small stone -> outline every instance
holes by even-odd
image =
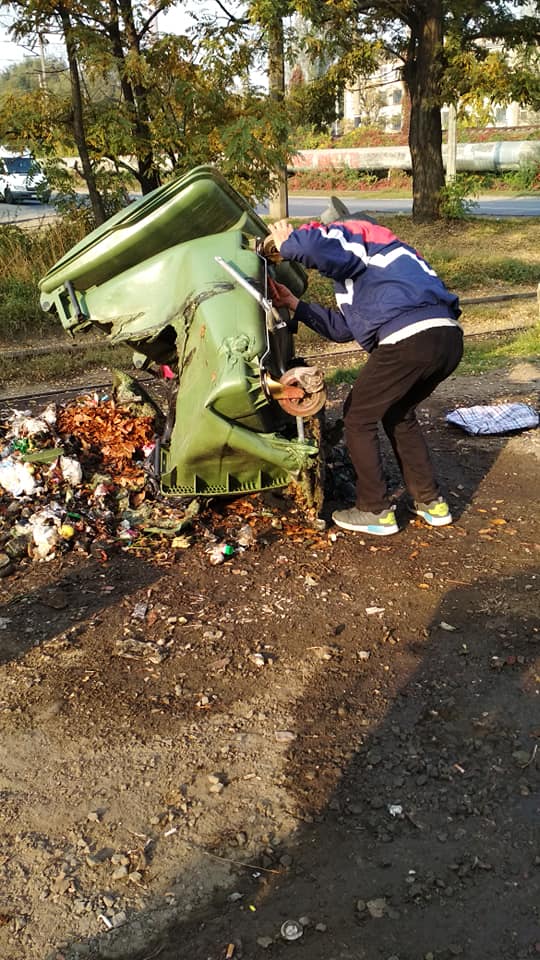
[[[222,793],[224,789],[224,783],[217,781],[219,782],[211,784],[209,789],[209,793],[213,794],[218,795]]]
[[[273,938],[269,937],[263,937],[258,937],[256,943],[264,949],[269,948],[274,942]]]
[[[0,553],[0,578],[9,575],[13,570],[13,566],[10,557],[5,553]]]
[[[320,922],[315,925],[315,930],[322,933],[326,932],[328,928],[326,924],[321,922]]]
[[[127,866],[121,865],[114,870],[112,874],[112,880],[118,880],[127,877],[129,872]]]
[[[221,782],[221,780],[220,776],[213,774],[209,774],[207,778],[209,783],[212,784],[217,784]]]
[[[296,734],[290,731],[285,731],[275,731],[275,740],[279,743],[284,743],[293,741],[296,737]]]
[[[367,902],[366,906],[369,913],[371,917],[378,919],[383,917],[386,911],[386,900],[383,898],[377,898]]]
[[[90,822],[99,823],[101,820],[101,816],[99,811],[90,811],[87,816],[87,820]]]
[[[356,908],[357,912],[362,913],[366,910],[367,906],[366,902],[363,900],[359,899],[356,903]]]

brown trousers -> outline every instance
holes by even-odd
[[[426,442],[416,418],[415,406],[430,395],[436,387],[456,369],[463,354],[463,337],[461,329],[457,327],[434,327],[393,344],[379,346],[370,354],[353,387],[344,407],[345,437],[348,450],[357,475],[357,491],[356,504],[359,509],[379,513],[389,505],[378,434],[379,421],[388,436],[408,490],[415,500],[428,504],[440,494]]]

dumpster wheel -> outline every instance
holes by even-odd
[[[295,417],[307,418],[315,416],[324,406],[326,402],[326,390],[322,372],[316,367],[295,367],[282,374],[279,382],[286,387],[299,388],[302,392],[302,396],[277,396],[277,401],[284,411]]]

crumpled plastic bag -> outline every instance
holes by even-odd
[[[33,417],[29,411],[15,410],[11,417],[11,426],[8,436],[21,437],[30,437],[50,433],[50,428],[56,424],[57,413],[55,404],[49,404],[38,417]]]
[[[0,460],[0,488],[2,488],[16,498],[30,495],[35,491],[36,483],[31,465],[9,457]]]
[[[36,557],[43,559],[53,553],[58,542],[61,536],[60,530],[63,511],[59,504],[53,503],[38,511],[29,518],[29,523],[32,528],[32,537],[35,548],[33,552]]]
[[[518,402],[485,406],[478,405],[466,408],[459,408],[446,415],[446,421],[461,428],[471,435],[482,435],[497,434],[538,427],[540,418],[537,412],[530,405]]]
[[[82,483],[83,473],[81,465],[76,458],[61,455],[52,465],[49,472],[53,472],[57,467],[60,469],[63,479],[71,486],[77,486]]]

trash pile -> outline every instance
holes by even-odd
[[[86,394],[64,405],[49,404],[39,415],[14,409],[0,425],[0,577],[11,574],[21,562],[45,561],[74,550],[106,561],[112,549],[121,549],[163,564],[174,562],[179,552],[192,546],[196,535],[204,542],[209,564],[217,565],[256,544],[262,527],[279,527],[289,536],[305,538],[309,530],[292,516],[279,518],[254,495],[215,507],[207,501],[163,498],[159,493],[152,469],[156,436],[162,427],[162,413],[152,400],[123,374],[116,374],[111,395]],[[316,524],[311,533],[316,540],[321,536]]]

